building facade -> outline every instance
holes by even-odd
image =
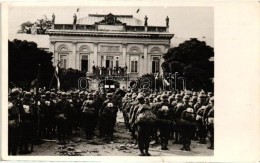
[[[72,68],[88,72],[92,75],[97,68],[100,70],[100,75],[102,69],[124,68],[124,72],[137,77],[147,73],[162,73],[161,65],[163,61],[162,55],[167,52],[170,46],[170,42],[174,35],[168,31],[169,27],[169,19],[167,17],[165,26],[149,26],[146,17],[144,22],[135,18],[131,15],[116,15],[110,14],[106,15],[90,14],[86,18],[77,19],[75,15],[72,24],[56,24],[54,15],[52,29],[48,30],[48,33],[50,37],[50,44],[49,51],[54,54],[54,58],[53,63],[56,64],[59,62],[61,67],[66,68]]]

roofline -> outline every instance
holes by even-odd
[[[151,32],[127,32],[109,31],[110,32],[104,31],[89,31],[85,32],[72,30],[51,30],[47,31],[47,34],[52,35],[74,35],[87,36],[96,37],[94,36],[101,37],[99,36],[108,37],[112,37],[110,36],[117,37],[131,37],[148,38],[166,38],[170,39],[174,37],[174,35],[173,33],[169,33]]]
[[[104,17],[108,15],[109,14],[88,14],[89,17]],[[113,15],[117,17],[122,17],[133,18],[133,15]]]

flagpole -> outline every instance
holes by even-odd
[[[54,68],[54,72],[49,86],[49,91],[50,89],[53,81],[54,75],[55,77],[55,72],[56,70]]]

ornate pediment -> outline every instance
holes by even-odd
[[[120,21],[116,19],[118,18],[114,15],[110,13],[107,15],[106,15],[102,21],[98,22],[98,24],[102,24],[113,25],[124,24]]]

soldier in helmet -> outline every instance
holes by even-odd
[[[17,151],[18,143],[20,132],[19,133],[21,122],[20,115],[21,117],[21,112],[23,109],[22,103],[21,102],[19,98],[20,98],[20,93],[19,89],[12,89],[10,95],[10,99],[8,103],[8,155],[17,155]]]
[[[93,138],[94,134],[94,130],[96,125],[95,121],[97,118],[98,112],[98,108],[97,110],[95,102],[93,98],[93,94],[91,93],[90,93],[88,95],[88,100],[84,101],[83,105],[81,111],[82,109],[83,120],[83,124],[85,128],[86,139],[88,140]]]
[[[45,94],[46,96],[44,101],[42,101],[42,106],[43,106],[46,108],[43,110],[47,111],[45,112],[46,128],[46,134],[47,138],[51,138],[50,137],[54,132],[54,126],[53,128],[54,122],[54,109],[55,105],[52,99],[51,98],[51,92],[49,91],[48,90]]]
[[[35,130],[33,124],[35,111],[35,105],[32,100],[32,95],[30,92],[26,92],[24,95],[23,101],[22,102],[23,108],[21,112],[22,130],[21,139],[21,146],[20,153],[23,154],[27,154],[32,152],[33,148],[33,135]],[[31,145],[30,152],[29,149],[29,145]]]
[[[171,125],[172,115],[173,115],[172,112],[173,111],[171,106],[169,103],[168,99],[168,95],[166,94],[162,94],[161,97],[162,101],[157,105],[156,106],[154,111],[158,120],[158,128],[160,133],[161,147],[162,150],[168,150],[167,145],[168,147],[168,142],[170,134]]]
[[[68,111],[70,108],[69,103],[67,99],[67,95],[64,91],[62,94],[61,92],[61,100],[58,101],[55,107],[55,118],[57,126],[58,142],[60,144],[66,144],[66,139],[67,123],[68,123],[67,118]]]
[[[113,141],[113,136],[116,119],[116,117],[118,109],[117,107],[112,100],[113,96],[112,92],[107,94],[107,99],[102,105],[100,111],[100,131],[105,137],[105,141],[109,142]]]
[[[206,108],[207,108],[206,103],[206,95],[202,93],[201,93],[198,98],[198,103],[194,106],[196,111],[197,130],[197,132],[196,133],[199,140],[198,143],[205,144],[206,142],[207,133],[206,126],[204,124],[203,115]]]
[[[179,117],[178,118],[175,114],[177,107],[177,105],[179,105],[183,104],[182,97],[180,94],[176,94],[174,98],[176,99],[171,103],[171,105],[173,109],[173,131],[174,133],[172,134],[176,135],[173,137],[175,137],[175,141],[172,143],[177,144],[179,143],[179,127],[177,122],[176,122]]]
[[[181,118],[180,116],[181,122],[181,131],[180,129],[182,136],[182,140],[183,148],[182,146],[181,150],[190,151],[191,139],[193,135],[194,130],[196,126],[195,120],[195,116],[194,109],[190,107],[186,108],[181,114]]]
[[[134,127],[133,122],[134,109],[138,103],[137,98],[136,100],[137,94],[135,93],[133,93],[131,97],[132,100],[129,101],[129,103],[126,108],[127,116],[129,120],[129,130],[131,133],[132,139],[136,145],[137,141],[136,143],[136,138],[135,127],[134,129],[135,125]]]
[[[178,132],[176,139],[176,143],[181,143],[182,140],[181,135],[178,134],[181,134],[182,129],[181,122],[181,115],[183,111],[192,106],[189,105],[189,101],[190,97],[187,95],[186,94],[183,98],[182,103],[177,103],[176,107],[175,105],[174,113],[173,116],[174,114],[175,125],[177,129],[177,134]]]
[[[214,149],[214,97],[211,97],[209,101],[209,104],[205,110],[203,116],[204,121],[206,128],[207,126],[209,140],[210,142],[210,147],[209,145],[208,149]]]
[[[138,104],[136,107],[137,109],[134,120],[135,121],[134,125],[136,126],[137,134],[137,139],[138,147],[140,151],[140,156],[150,156],[149,149],[150,138],[152,130],[152,127],[156,117],[155,116],[152,112],[151,108],[149,105],[145,104],[145,99],[143,95],[139,95],[137,96]]]

